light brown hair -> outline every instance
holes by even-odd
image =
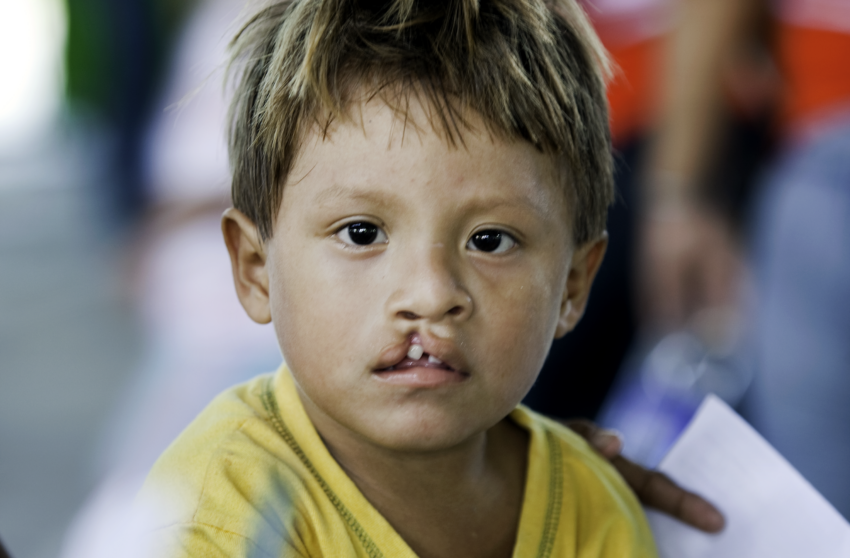
[[[574,205],[573,239],[579,246],[604,232],[607,209],[614,197],[610,140],[604,83],[608,72],[608,59],[581,8],[572,0],[280,0],[267,5],[242,28],[232,43],[234,67],[241,68],[231,109],[229,148],[233,172],[232,203],[256,224],[263,239],[271,238],[285,183],[305,133],[315,127],[325,134],[334,120],[348,117],[348,109],[355,103],[379,95],[404,118],[412,95],[430,106],[431,127],[453,144],[463,143],[462,132],[469,127],[470,110],[481,117],[490,131],[510,140],[523,138],[566,165],[565,182]]]

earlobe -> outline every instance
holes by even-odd
[[[271,319],[265,247],[260,237],[256,225],[240,211],[234,208],[229,208],[224,212],[221,223],[222,231],[231,261],[234,283],[239,300],[251,319],[260,324],[270,323]]]
[[[608,243],[608,235],[605,231],[600,237],[583,245],[576,249],[573,255],[562,301],[558,323],[556,328],[555,337],[559,338],[573,330],[583,315],[587,304],[592,284],[602,262]]]

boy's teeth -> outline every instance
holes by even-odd
[[[434,364],[438,364],[436,365],[442,364],[442,361],[435,357],[431,355],[429,355],[428,360],[428,362]]]
[[[413,360],[419,360],[422,356],[424,354],[424,350],[422,346],[417,344],[412,344],[408,351],[407,357]]]

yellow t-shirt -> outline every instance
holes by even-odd
[[[415,552],[368,501],[328,452],[303,408],[289,371],[285,367],[273,375],[264,375],[229,390],[217,397],[161,456],[150,473],[139,497],[144,503],[158,502],[157,528],[152,532],[155,557],[326,557],[330,558],[385,557],[415,558]],[[510,417],[531,434],[526,484],[514,556],[525,558],[656,557],[653,540],[638,502],[615,470],[569,430],[521,406]]]

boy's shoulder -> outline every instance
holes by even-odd
[[[565,426],[520,405],[511,415],[511,419],[531,433],[525,498],[520,527],[519,538],[537,539],[553,548],[550,556],[584,555],[595,556],[656,556],[655,546],[642,509],[636,497],[616,470],[581,437]],[[536,536],[523,530],[529,525],[543,525],[543,532]]]
[[[406,543],[367,500],[326,449],[304,411],[290,374],[284,367],[275,374],[267,374],[230,389],[218,396],[160,457],[148,477],[139,499],[147,507],[156,506],[157,523],[151,540],[158,556],[382,556],[415,557]],[[579,437],[561,425],[520,406],[510,417],[530,434],[528,468],[515,556],[654,556],[653,542],[638,502],[616,472]]]
[[[367,501],[326,450],[302,406],[289,371],[283,366],[277,373],[261,375],[222,393],[188,426],[155,463],[137,499],[147,514],[158,517],[148,541],[157,556],[381,556],[380,548],[397,549],[388,555],[415,558],[397,550],[407,548],[403,541]]]
[[[568,473],[578,477],[598,478],[600,483],[610,484],[610,488],[618,492],[622,491],[632,497],[636,504],[640,505],[631,490],[614,467],[581,436],[560,422],[537,412],[521,404],[511,413],[510,418],[530,433],[529,461],[545,462],[553,469],[567,469]]]
[[[170,445],[153,466],[137,499],[147,515],[156,517],[153,528],[156,556],[205,555],[204,539],[221,539],[226,533],[230,543],[224,556],[231,552],[253,555],[246,551],[253,543],[256,520],[267,514],[263,512],[253,514],[245,505],[269,490],[262,479],[274,476],[271,470],[287,463],[286,451],[273,429],[263,406],[264,395],[273,379],[273,374],[265,374],[229,389],[217,396]],[[271,507],[275,503],[273,498],[263,498]]]

